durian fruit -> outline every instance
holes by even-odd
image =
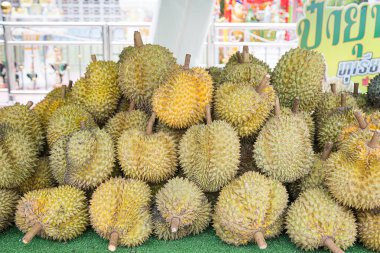
[[[316,51],[308,50],[300,48],[291,49],[291,50],[284,54],[278,62],[271,75],[271,82],[279,97],[282,106],[291,108],[296,97],[300,98],[300,111],[312,112],[318,104],[321,98],[322,92],[322,82],[325,76],[326,66],[325,61],[322,54]]]
[[[369,103],[374,107],[379,108],[380,108],[380,74],[378,74],[371,80],[369,85],[368,86],[368,92],[367,94]]]
[[[42,151],[45,140],[44,132],[40,120],[38,116],[34,111],[30,109],[34,102],[29,101],[26,105],[22,105],[18,103],[12,106],[8,106],[0,108],[0,124],[5,125],[14,130],[16,130],[22,134],[30,136],[34,146],[38,151]]]
[[[354,216],[352,212],[336,203],[326,192],[317,188],[304,191],[294,203],[289,207],[286,217],[286,229],[291,241],[304,250],[315,250],[321,247],[325,247],[329,249],[334,253],[343,253],[342,249],[346,249],[354,244],[356,236],[356,225]]]
[[[358,235],[360,240],[366,248],[370,249],[374,251],[380,251],[380,210],[378,209],[374,209],[372,210],[359,212],[358,215]]]
[[[185,133],[187,129],[175,129],[168,126],[159,121],[158,122],[155,126],[155,131],[158,132],[163,132],[168,134],[173,137],[177,146],[178,146],[180,141],[182,137]]]
[[[193,181],[205,192],[214,192],[219,190],[237,175],[240,156],[240,144],[238,135],[234,128],[224,121],[216,121],[212,122],[211,115],[211,109],[207,105],[206,110],[207,125],[201,124],[189,128],[181,140],[179,147],[179,155],[180,163],[186,177]]]
[[[69,104],[71,105],[66,105],[60,108],[54,112],[49,121],[47,132],[47,140],[50,147],[52,147],[54,143],[62,137],[66,137],[77,131],[81,129],[81,122],[85,122],[87,128],[93,127],[97,126],[91,114],[88,112],[81,106],[73,104]]]
[[[192,182],[185,178],[176,177],[168,181],[159,191],[156,195],[156,204],[157,212],[154,218],[154,230],[156,235],[159,239],[170,240],[174,240],[179,239],[191,234],[195,235],[200,233],[207,228],[211,219],[211,206],[203,192]]]
[[[240,245],[245,245],[252,241],[256,241],[260,249],[265,249],[267,245],[264,238],[273,237],[273,233],[274,225],[282,215],[287,205],[288,196],[285,188],[280,182],[266,177],[256,172],[247,172],[223,188],[218,199],[213,217],[213,226],[216,230],[216,234],[225,242],[229,244]]]
[[[149,238],[152,230],[152,225],[151,216],[149,208],[151,195],[149,187],[146,183],[138,180],[118,178],[112,178],[99,186],[93,194],[90,203],[90,217],[92,226],[97,233],[102,237],[110,241],[108,248],[111,251],[115,251],[118,245],[131,247],[140,245]]]
[[[150,106],[151,100],[154,90],[158,88],[161,84],[165,83],[174,70],[178,68],[176,65],[176,60],[168,49],[158,45],[150,45],[152,44],[143,45],[140,33],[135,30],[134,37],[135,45],[134,49],[129,50],[128,55],[122,59],[119,65],[119,84],[124,95],[128,99],[133,100],[136,104]]]
[[[331,156],[327,161],[327,165],[326,184],[332,196],[345,206],[363,210],[375,208],[380,206],[380,146],[379,147],[380,132],[376,130],[373,134],[371,130],[364,130],[353,134],[348,139],[343,142],[339,151]]]
[[[54,187],[55,185],[55,181],[51,170],[50,170],[48,157],[43,157],[38,159],[36,168],[34,173],[21,184],[17,189],[19,192],[24,193],[35,190]]]
[[[255,88],[260,85],[260,83],[269,73],[267,66],[263,66],[263,64],[259,62],[255,61],[251,62],[250,57],[248,50],[243,50],[243,53],[241,55],[242,60],[239,60],[239,63],[234,63],[226,65],[222,73],[221,82],[223,83],[227,82],[237,84],[246,84],[254,87]]]
[[[83,121],[82,123],[81,130],[74,133],[69,137],[59,139],[51,148],[50,163],[54,178],[56,179],[59,184],[68,184],[86,190],[93,189],[110,177],[114,167],[115,158],[114,151],[114,147],[111,136],[103,129],[95,128],[88,129]]]
[[[236,65],[242,63],[244,58],[243,55],[244,53],[248,53],[249,57],[248,62],[255,65],[259,65],[265,68],[268,74],[269,72],[270,74],[271,70],[268,64],[252,55],[253,54],[249,54],[249,50],[248,46],[243,46],[243,54],[238,51],[231,56],[226,64],[226,67],[232,65]]]
[[[276,102],[275,115],[273,118],[269,119],[261,131],[254,145],[254,153],[253,155],[257,165],[265,175],[285,183],[293,182],[301,178],[310,172],[313,160],[313,151],[307,124],[302,117],[295,113],[289,115],[281,113],[278,98]]]
[[[4,230],[9,227],[9,226],[13,221],[17,203],[20,197],[16,192],[12,190],[0,189],[0,233]]]
[[[105,126],[105,130],[110,134],[114,143],[117,144],[118,140],[124,131],[131,129],[136,129],[142,131],[144,131],[149,117],[146,113],[140,110],[135,110],[131,109],[133,110],[123,111],[119,112],[109,119]]]
[[[176,145],[174,139],[168,134],[161,132],[153,133],[153,127],[156,115],[153,112],[146,127],[146,133],[136,129],[126,130],[119,139],[117,152],[119,161],[123,172],[127,177],[143,180],[152,183],[158,183],[166,180],[173,176],[177,169],[177,160]]]
[[[213,90],[212,81],[211,77],[203,68],[189,68],[190,60],[190,55],[187,53],[183,69],[175,73],[163,84],[159,88],[155,90],[152,100],[153,111],[154,111],[161,122],[173,128],[183,129],[199,123],[204,117],[204,110],[205,106],[211,103]]]
[[[88,212],[86,196],[84,192],[71,186],[60,186],[55,188],[42,189],[29,192],[22,197],[17,206],[15,222],[17,226],[22,232],[26,233],[22,240],[26,244],[30,242],[36,235],[46,239],[65,241],[73,239],[81,234],[85,231],[88,224]]]
[[[42,125],[44,130],[46,131],[47,126],[50,119],[52,115],[57,109],[70,102],[71,95],[72,81],[69,81],[69,86],[63,85],[54,89],[47,94],[44,99],[35,105],[32,110],[39,116]]]
[[[82,106],[93,115],[94,119],[99,123],[104,123],[109,117],[113,115],[117,107],[121,93],[118,83],[118,64],[112,61],[97,61],[95,55],[91,55],[93,60],[86,68],[85,78],[80,78],[75,84],[72,90],[72,99],[78,104]]]
[[[243,137],[247,137],[257,133],[269,116],[275,102],[275,93],[272,86],[269,85],[269,74],[261,80],[260,86],[237,83],[225,83],[218,88],[215,95],[215,107],[216,117],[229,123],[238,131],[239,136]]]
[[[0,188],[15,188],[22,184],[26,179],[32,175],[35,170],[38,155],[38,151],[32,136],[19,131],[17,128],[11,128],[11,126],[5,126],[0,124]]]
[[[119,64],[120,64],[126,60],[134,50],[134,47],[133,46],[129,46],[124,48],[123,49],[119,55],[118,65]]]

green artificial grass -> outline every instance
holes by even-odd
[[[168,253],[172,252],[195,253],[225,253],[234,252],[241,253],[245,252],[250,253],[254,252],[277,253],[291,253],[304,252],[291,243],[288,237],[283,235],[275,239],[267,240],[268,246],[267,250],[259,250],[257,246],[253,244],[237,247],[226,244],[219,239],[210,227],[207,231],[199,235],[187,237],[176,241],[162,241],[152,237],[141,246],[133,248],[119,247],[116,252],[141,253]],[[94,253],[101,252],[105,253],[110,251],[107,250],[108,242],[99,237],[94,231],[90,229],[80,237],[68,242],[59,242],[44,240],[36,236],[28,245],[24,245],[21,241],[23,235],[15,226],[0,234],[0,252],[9,253],[16,252],[21,253],[25,252],[52,253],[56,252],[79,253]],[[362,245],[358,244],[348,249],[345,253],[368,253],[372,251],[364,249]],[[312,251],[318,253],[327,253],[330,251],[324,250]]]

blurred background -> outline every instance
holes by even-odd
[[[138,30],[142,33],[145,44],[162,41],[153,34],[163,29],[159,24],[164,18],[168,22],[177,22],[178,16],[183,14],[163,15],[163,10],[176,0],[36,0],[14,0],[1,2],[2,17],[3,21],[0,31],[0,105],[31,99],[38,102],[51,88],[76,80],[83,74],[92,54],[96,55],[98,59],[117,60],[120,52],[125,47],[133,44],[133,31]],[[304,0],[202,0],[207,13],[211,12],[210,17],[193,24],[203,28],[200,37],[199,55],[193,64],[205,67],[222,66],[234,52],[241,49],[243,45],[248,45],[255,56],[265,61],[273,68],[284,52],[297,46],[296,23],[303,15]],[[361,1],[327,0],[329,6],[338,6]],[[201,4],[196,11],[201,11]]]

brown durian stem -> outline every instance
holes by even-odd
[[[257,93],[261,94],[264,89],[268,86],[269,86],[270,75],[266,74],[268,75],[265,75],[261,82],[259,86],[257,86],[255,90],[256,90]]]
[[[206,105],[206,121],[207,125],[210,125],[212,122],[211,110],[211,106],[210,105]]]
[[[245,52],[243,51],[242,59],[243,58],[242,60],[244,60],[241,62],[245,63],[249,63],[249,54],[246,50]]]
[[[171,220],[170,226],[171,228],[171,232],[174,233],[178,232],[181,221],[179,217],[173,217]]]
[[[280,102],[278,97],[276,97],[275,106],[275,111],[274,109],[275,113],[275,116],[279,116],[281,115],[281,111]]]
[[[32,101],[28,101],[26,105],[26,106],[29,110],[33,105],[33,102]]]
[[[80,122],[81,130],[85,130],[86,128],[86,122],[84,121],[82,121]]]
[[[155,122],[156,114],[157,113],[153,112],[149,120],[148,121],[146,130],[146,134],[148,135],[152,135],[153,131],[153,126]]]
[[[354,115],[358,123],[360,128],[364,130],[366,128],[367,128],[368,125],[361,112],[357,110],[355,112],[354,110]]]
[[[109,244],[108,246],[108,250],[113,252],[116,251],[118,245],[119,235],[118,233],[114,231],[114,232],[111,233],[110,238]]]
[[[267,244],[264,237],[263,233],[261,231],[257,231],[256,233],[255,231],[254,238],[255,240],[260,249],[265,249],[267,248]]]
[[[367,146],[374,149],[379,147],[380,133],[380,131],[376,130],[378,131],[375,131],[371,139],[367,144]]]
[[[71,90],[73,85],[73,81],[71,80],[69,80],[68,89]]]
[[[134,34],[134,46],[138,48],[138,47],[142,47],[143,45],[143,43],[141,35],[139,31],[135,31]]]
[[[28,244],[42,229],[42,225],[39,223],[35,223],[37,224],[34,224],[32,228],[25,234],[22,240],[22,241],[24,244]]]
[[[326,247],[330,249],[331,252],[336,253],[344,253],[344,251],[337,246],[332,239],[333,238],[327,237],[323,242],[323,243]]]
[[[135,108],[135,103],[132,99],[131,101],[128,109],[128,112],[130,112],[134,110]]]
[[[244,53],[249,53],[249,47],[246,45],[244,45],[243,48],[243,53],[246,52]]]
[[[191,56],[190,54],[186,54],[185,59],[184,65],[183,68],[185,70],[189,70],[190,66],[190,62]]]
[[[335,94],[337,93],[336,83],[331,83],[330,85],[331,91],[334,95]]]
[[[238,64],[239,63],[243,63],[242,55],[241,55],[240,51],[237,51],[236,55],[237,55]]]
[[[356,97],[358,96],[359,92],[359,83],[354,83],[354,87],[353,96]]]
[[[95,54],[92,54],[91,57],[92,62],[96,62],[97,60],[97,58]]]
[[[324,161],[326,161],[330,155],[333,147],[333,143],[331,142],[327,142],[324,146],[323,153],[322,151],[321,159]]]
[[[341,96],[341,107],[345,107],[346,105],[346,98],[347,94],[346,93],[342,93]]]
[[[292,112],[293,114],[297,114],[299,110],[299,99],[300,98],[296,97],[293,102]]]
[[[61,89],[62,87],[62,95],[61,95],[64,100],[66,97],[66,92],[67,86],[66,85],[62,85]]]

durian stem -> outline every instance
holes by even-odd
[[[68,89],[69,90],[71,90],[73,85],[73,81],[71,80],[69,80]]]
[[[92,62],[96,62],[97,60],[97,58],[95,54],[92,54],[91,57]]]
[[[65,99],[66,95],[66,89],[67,89],[66,85],[62,85],[61,89],[62,87],[62,98]]]
[[[256,90],[257,93],[261,94],[264,89],[268,86],[269,86],[270,74],[269,76],[268,74],[264,76],[259,86],[257,86],[255,90]]]
[[[321,159],[324,161],[326,161],[330,155],[333,147],[333,143],[331,142],[327,142],[324,146],[323,153],[322,151]]]
[[[128,112],[130,112],[134,110],[135,108],[135,103],[132,99],[131,101],[128,109]]]
[[[346,98],[347,94],[346,93],[342,93],[341,96],[341,107],[345,107],[346,105]]]
[[[323,241],[325,242],[323,242],[326,247],[330,249],[331,252],[336,253],[344,253],[344,251],[337,246],[332,239],[333,238],[328,237]]]
[[[211,110],[211,106],[210,105],[206,105],[206,121],[207,125],[210,125],[212,122]]]
[[[366,128],[367,128],[368,125],[361,112],[357,110],[355,112],[354,110],[354,115],[358,123],[360,128],[364,130]]]
[[[174,233],[178,232],[181,221],[179,217],[173,217],[171,220],[171,224],[170,225],[172,234],[173,233]]]
[[[137,47],[142,47],[143,45],[143,43],[141,35],[139,31],[135,31],[134,34],[134,47],[139,48]]]
[[[33,102],[32,101],[28,101],[26,105],[26,106],[29,110],[33,105]]]
[[[243,50],[243,57],[242,55],[243,60],[242,58],[243,62],[244,63],[249,63],[249,54],[246,50],[245,53]]]
[[[244,45],[243,48],[243,54],[244,52],[249,53],[249,47],[246,45]]]
[[[331,91],[334,95],[335,94],[337,93],[336,83],[331,83],[330,85]]]
[[[243,61],[241,53],[240,53],[238,50],[236,54],[238,62],[239,63],[243,63]]]
[[[257,231],[256,233],[255,231],[254,238],[255,240],[260,249],[265,249],[267,248],[267,244],[264,237],[263,233],[259,231]]]
[[[152,135],[153,131],[153,124],[154,126],[156,116],[155,112],[153,112],[149,120],[148,121],[146,130],[146,134],[148,135]]]
[[[86,128],[86,122],[84,121],[82,121],[80,122],[81,130],[85,130]]]
[[[190,62],[191,56],[190,54],[186,54],[185,59],[184,65],[183,68],[185,70],[189,70],[190,66]]]
[[[378,142],[379,144],[380,136],[380,131],[376,130],[373,135],[371,139],[367,144],[367,146],[374,149],[379,147]]]
[[[280,116],[281,114],[281,109],[280,104],[279,97],[276,97],[275,106],[275,111],[274,109],[275,113],[275,116]]]
[[[109,240],[108,250],[113,252],[117,249],[119,237],[119,234],[116,232],[112,232],[110,236],[110,242]]]
[[[293,102],[292,112],[293,114],[297,114],[299,110],[299,99],[300,98],[296,97]]]
[[[358,96],[359,92],[359,83],[354,83],[354,87],[353,96],[356,97]]]
[[[24,244],[28,244],[42,229],[42,225],[39,223],[35,223],[37,224],[34,224],[32,228],[25,234],[22,240],[22,241]]]

